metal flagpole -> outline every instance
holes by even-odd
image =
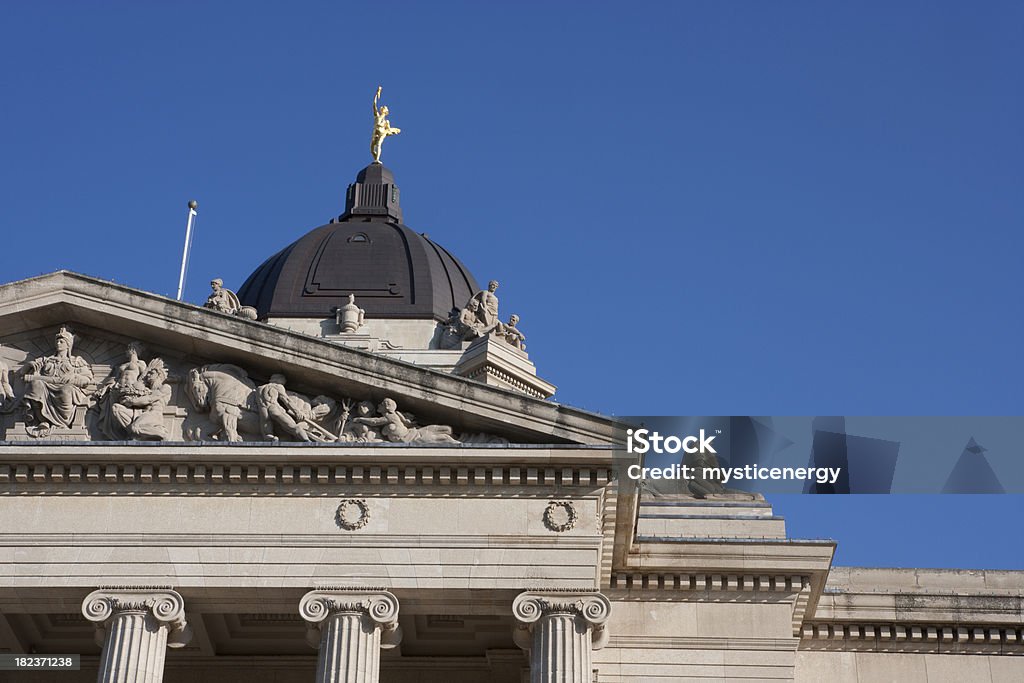
[[[186,233],[181,264],[181,268],[180,273],[176,299],[180,301],[182,299],[184,282],[187,268],[187,263],[191,245],[193,228],[197,212],[197,200],[190,200],[188,203],[188,215]]]

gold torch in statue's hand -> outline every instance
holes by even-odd
[[[374,127],[371,140],[371,153],[375,163],[380,163],[381,148],[384,140],[389,136],[399,134],[402,130],[396,127],[392,127],[387,118],[389,111],[388,106],[382,106],[378,107],[378,103],[382,90],[382,86],[379,86],[373,100]]]

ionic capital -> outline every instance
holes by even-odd
[[[319,631],[322,624],[330,615],[357,614],[379,627],[381,631],[381,647],[386,649],[397,646],[401,636],[398,621],[399,603],[397,597],[387,591],[331,590],[316,590],[306,593],[300,601],[299,610],[301,616],[311,628]]]
[[[554,592],[525,592],[516,597],[512,607],[514,616],[518,623],[516,643],[524,649],[529,649],[530,640],[528,636],[533,630],[535,626],[547,617],[553,617],[558,615],[569,616],[582,621],[590,631],[593,649],[601,649],[607,643],[607,633],[605,625],[610,615],[611,603],[603,594],[595,591],[558,593]]]
[[[92,592],[84,600],[82,606],[83,616],[96,624],[98,640],[101,644],[107,623],[118,614],[127,612],[144,613],[160,625],[168,628],[168,647],[177,648],[184,647],[191,638],[191,630],[185,618],[184,601],[181,595],[173,590],[165,589],[127,588],[100,589]]]

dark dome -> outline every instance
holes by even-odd
[[[250,275],[237,293],[242,303],[256,308],[261,319],[288,317],[317,318],[331,317],[335,307],[342,305],[350,293],[355,294],[357,305],[364,309],[368,318],[390,318],[447,320],[451,308],[461,308],[479,288],[470,272],[444,248],[402,224],[397,189],[391,172],[376,162],[360,172],[355,183],[349,187],[345,213],[335,222],[316,228],[268,259]]]

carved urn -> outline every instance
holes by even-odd
[[[355,295],[350,293],[347,303],[337,309],[337,324],[339,325],[341,333],[354,333],[363,325],[364,321],[365,311],[361,309],[354,303]]]

